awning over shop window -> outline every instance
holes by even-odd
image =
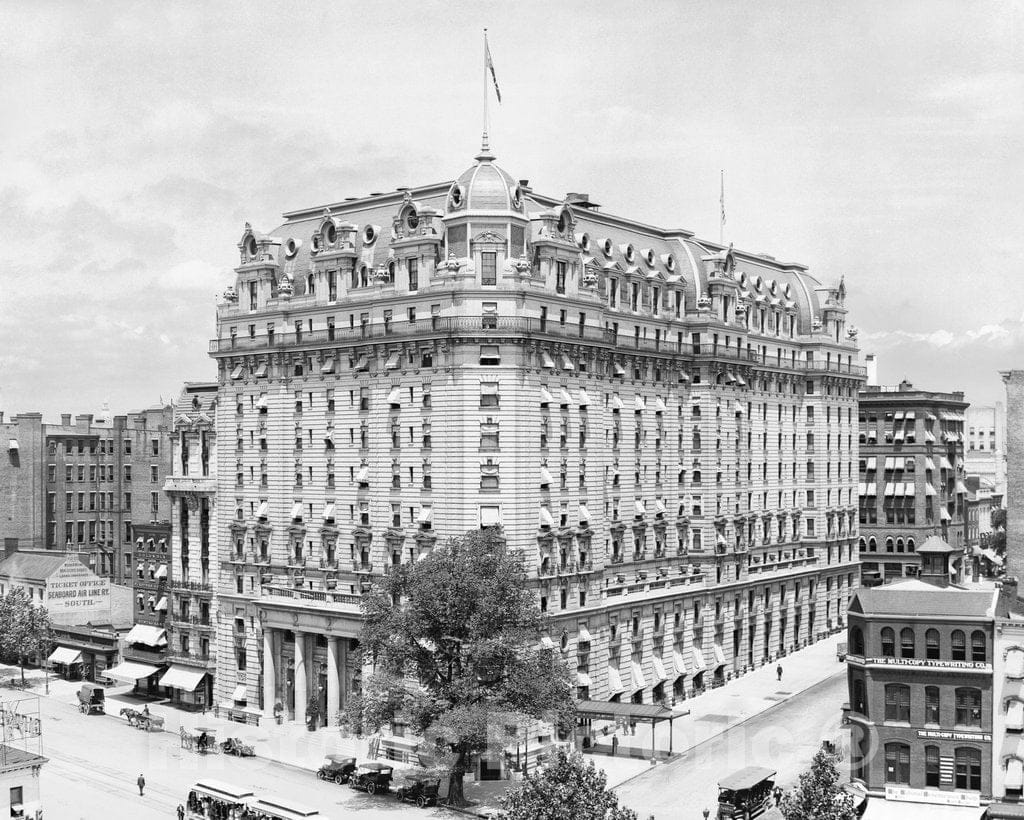
[[[247,701],[247,692],[245,684],[239,684],[234,688],[232,695],[232,700],[236,702],[239,701]]]
[[[160,686],[175,688],[190,692],[195,690],[207,674],[204,670],[193,669],[186,667],[172,665],[163,675],[158,682]]]
[[[55,663],[69,665],[81,662],[81,652],[73,648],[58,646],[47,659],[51,663]]]
[[[549,404],[553,403],[553,397],[549,390],[545,386],[541,386],[540,391],[540,402],[542,405]]]
[[[167,645],[166,632],[163,628],[141,624],[135,624],[125,637],[125,644],[142,644],[153,647],[161,647]]]
[[[387,399],[387,404],[394,406],[401,406],[401,388],[395,385],[389,392]]]
[[[158,671],[158,667],[129,661],[123,661],[123,662],[102,672],[104,676],[113,678],[121,681],[133,683],[141,679],[150,677]]]

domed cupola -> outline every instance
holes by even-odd
[[[446,213],[453,214],[462,211],[497,211],[523,213],[523,198],[521,189],[515,180],[505,171],[493,163],[494,158],[485,140],[480,153],[475,157],[477,163],[460,175],[450,190],[446,205]]]

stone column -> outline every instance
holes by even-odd
[[[296,723],[305,723],[306,717],[306,705],[308,697],[307,690],[306,649],[305,645],[306,633],[294,631],[294,719]]]
[[[340,694],[342,704],[347,706],[349,695],[348,649],[349,642],[349,638],[342,638],[339,645],[340,679]]]
[[[273,708],[276,701],[276,659],[274,653],[274,640],[273,636],[274,630],[268,627],[264,627],[263,642],[263,689],[264,717],[268,718],[268,722],[273,716]]]
[[[324,725],[332,726],[337,725],[334,716],[341,706],[340,695],[338,661],[339,661],[338,644],[338,637],[328,636],[327,687],[327,713],[324,720]]]

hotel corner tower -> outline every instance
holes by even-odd
[[[216,697],[269,714],[279,702],[287,719],[302,720],[311,696],[330,719],[361,683],[359,595],[394,565],[419,560],[437,544],[477,527],[500,527],[508,548],[522,556],[542,609],[550,616],[550,642],[576,672],[579,697],[645,703],[679,700],[733,678],[841,627],[857,572],[857,394],[863,378],[852,328],[846,328],[845,285],[824,286],[803,267],[602,212],[585,194],[545,197],[500,168],[486,145],[457,180],[296,210],[268,234],[245,226],[235,282],[220,303],[211,354],[218,361],[216,534],[220,561]]]

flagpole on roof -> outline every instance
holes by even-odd
[[[720,172],[720,244],[724,244],[724,225],[726,221],[726,217],[724,199],[724,168]]]
[[[487,29],[483,28],[484,38],[483,82],[483,122],[482,151],[489,151],[488,142],[488,90],[487,86],[488,58],[489,51],[487,43]]]

